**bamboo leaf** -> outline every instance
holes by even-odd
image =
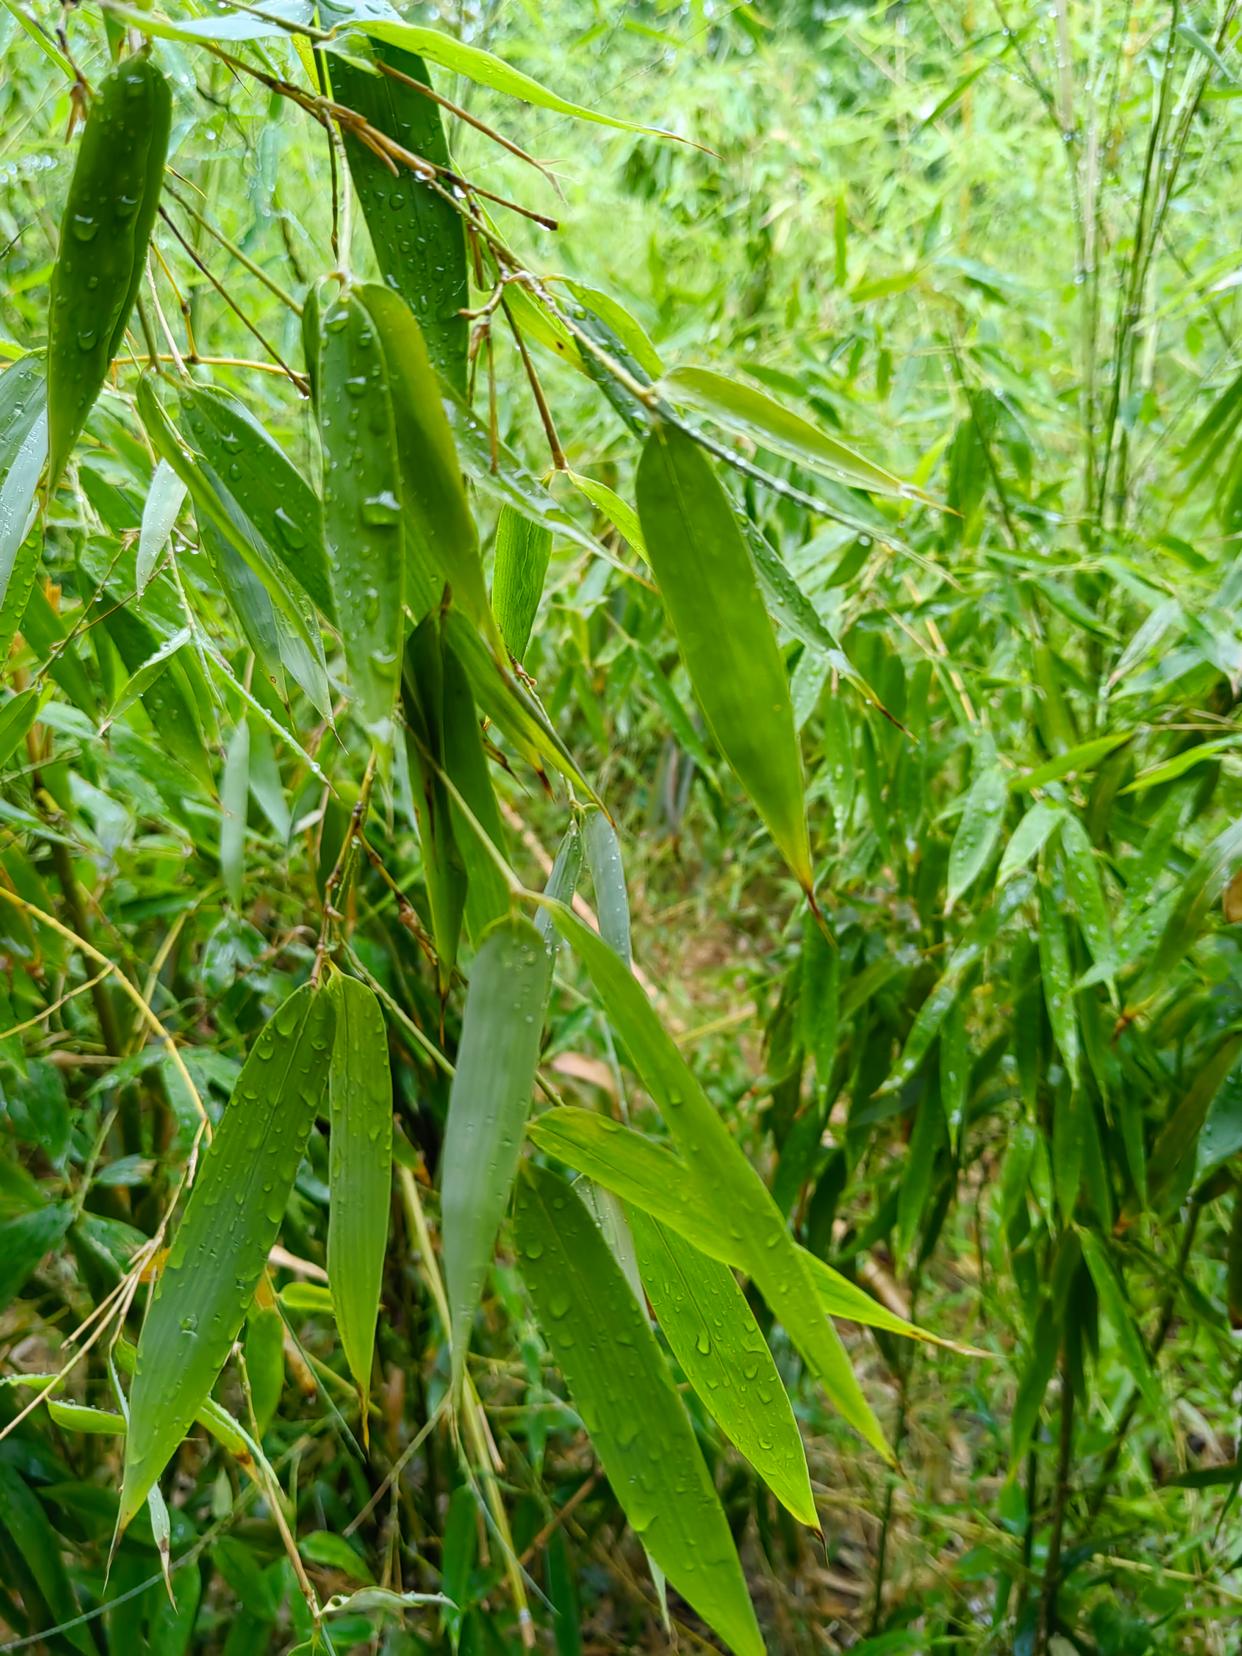
[[[522,1268],[542,1329],[632,1528],[675,1587],[739,1656],[764,1649],[727,1522],[701,1456],[684,1406],[676,1394],[648,1323],[596,1224],[570,1186],[550,1171],[527,1165],[517,1189],[516,1228]]]
[[[818,1312],[804,1264],[775,1203],[712,1106],[628,967],[595,932],[564,906],[545,900],[557,928],[584,964],[618,1035],[624,1040],[633,1063],[659,1107],[688,1171],[687,1184],[698,1189],[725,1222],[715,1221],[739,1256],[736,1261],[753,1279],[836,1408],[882,1455],[890,1456],[884,1436],[861,1390],[834,1329]]]
[[[524,657],[542,592],[551,550],[552,534],[547,525],[533,521],[506,503],[501,509],[496,526],[492,594],[492,602],[501,634],[511,656],[520,662]]]
[[[989,862],[1001,831],[1008,794],[1004,773],[999,764],[991,740],[982,741],[976,760],[975,773],[950,850],[945,913],[950,913],[957,900],[976,880]]]
[[[460,394],[465,394],[468,323],[462,314],[469,302],[463,221],[454,206],[411,169],[403,166],[396,174],[347,124],[341,128],[348,164],[383,280],[399,294],[421,327],[431,361]],[[433,167],[448,167],[450,158],[437,102],[407,82],[431,85],[421,57],[381,42],[374,50],[374,61],[396,71],[396,75],[367,71],[342,54],[332,57],[331,75],[334,98],[362,116],[371,127]]]
[[[279,1227],[309,1132],[323,1099],[334,1010],[331,998],[308,984],[292,994],[264,1026],[239,1076],[229,1105],[201,1165],[165,1265],[151,1298],[138,1347],[118,1527],[124,1531],[207,1398],[242,1324]]]
[[[242,907],[245,841],[249,795],[250,729],[245,716],[239,719],[227,749],[221,784],[220,864],[226,890],[234,907],[240,911]]]
[[[424,611],[433,594],[429,585],[406,587],[407,553],[392,397],[392,377],[368,309],[354,292],[343,291],[325,313],[319,374],[319,427],[324,459],[324,527],[330,579],[349,671],[361,715],[374,740],[383,740],[392,714],[400,679],[406,597]]]
[[[391,1182],[393,1101],[386,1030],[382,1010],[374,993],[356,978],[336,973],[328,990],[335,1000],[335,1032],[329,1076],[330,1122],[330,1204],[327,1250],[328,1277],[342,1346],[362,1399],[363,1433],[367,1432],[367,1400],[387,1238]]]
[[[141,596],[169,539],[187,492],[184,482],[166,461],[161,459],[157,464],[144,506],[136,562],[137,595]]]
[[[813,882],[804,806],[801,764],[785,672],[759,595],[750,556],[727,497],[702,451],[680,431],[660,426],[646,442],[638,471],[638,507],[654,572],[660,584],[698,700],[718,742],[803,889],[810,892]]]
[[[659,1321],[680,1366],[724,1434],[752,1464],[779,1499],[800,1522],[819,1528],[803,1447],[788,1396],[756,1321],[729,1268],[701,1253],[677,1233],[635,1208],[628,1214],[643,1283]]]
[[[619,839],[615,827],[604,811],[596,809],[586,812],[583,824],[583,842],[595,892],[600,935],[628,967],[632,962],[629,902]]]
[[[461,1385],[470,1330],[515,1175],[531,1097],[542,1032],[549,962],[543,941],[532,923],[520,915],[500,921],[484,940],[472,965],[454,1077],[451,1085],[443,1151],[441,1204],[445,1277],[450,1313],[454,1385]]]
[[[370,283],[356,290],[358,299],[371,323],[386,367],[400,475],[400,494],[406,517],[406,556],[409,569],[407,596],[418,618],[426,610],[420,596],[424,588],[437,603],[448,585],[454,602],[496,647],[501,641],[488,600],[477,534],[465,493],[460,461],[442,401],[443,393],[416,318],[401,298],[391,290]]]
[[[675,134],[601,113],[568,101],[492,53],[436,30],[396,20],[361,16],[351,24],[372,38],[387,42],[509,96],[554,112],[631,132],[674,139]]]
[[[704,367],[682,366],[667,372],[658,387],[672,401],[699,410],[734,431],[755,439],[767,448],[834,481],[882,495],[926,502],[931,498],[914,485],[906,483],[818,427],[759,388]]]
[[[46,381],[38,359],[30,356],[9,367],[0,378],[0,610],[5,616],[4,626],[9,642],[20,620],[29,584],[18,578],[27,560],[21,556],[34,520],[36,490],[47,453]],[[13,617],[9,623],[11,586]],[[2,653],[7,656],[8,642]]]

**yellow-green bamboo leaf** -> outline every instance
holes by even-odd
[[[805,1525],[819,1527],[805,1455],[789,1398],[760,1329],[729,1267],[701,1252],[680,1235],[635,1207],[627,1214],[644,1287],[679,1365],[722,1431],[755,1468],[789,1511]]]
[[[527,1164],[517,1188],[516,1228],[521,1268],[546,1338],[627,1518],[648,1552],[681,1594],[739,1656],[761,1653],[764,1648],[729,1527],[695,1439],[693,1428],[673,1385],[648,1322],[604,1236],[573,1189],[553,1172]]]
[[[379,1001],[372,990],[356,978],[337,973],[328,989],[335,1002],[335,1033],[329,1077],[330,1123],[330,1204],[327,1250],[327,1267],[337,1327],[349,1367],[364,1399],[368,1393],[388,1231],[391,1179],[393,1102],[386,1027]]]
[[[472,1318],[477,1308],[518,1163],[539,1052],[550,963],[542,938],[530,920],[517,914],[500,921],[485,937],[471,970],[454,1077],[451,1085],[443,1151],[441,1197],[444,1264],[450,1315],[454,1383],[461,1383]]]
[[[687,1170],[687,1183],[717,1215],[717,1228],[737,1257],[735,1262],[751,1276],[836,1408],[886,1459],[892,1459],[884,1434],[859,1386],[836,1331],[820,1311],[806,1265],[771,1195],[716,1112],[630,970],[602,938],[565,906],[544,899],[555,925],[585,966],[616,1031],[625,1043],[634,1066],[659,1107]]]
[[[697,698],[716,739],[800,884],[809,892],[813,882],[804,802],[802,768],[786,674],[760,593],[751,557],[732,507],[705,454],[688,436],[672,427],[659,426],[647,440],[637,472],[638,510],[652,567],[661,588]]]
[[[138,1346],[118,1527],[127,1527],[206,1400],[239,1332],[280,1225],[312,1123],[324,1100],[335,1005],[328,994],[307,984],[290,995],[264,1027],[242,1069],[217,1132],[203,1158],[162,1273],[152,1294]]]

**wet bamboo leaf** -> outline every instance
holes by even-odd
[[[422,330],[432,364],[460,393],[465,394],[468,323],[462,313],[469,303],[463,221],[453,205],[414,172],[404,167],[396,173],[346,125],[342,130],[347,160],[382,276],[411,309]],[[341,54],[332,58],[330,71],[335,99],[362,115],[370,126],[432,166],[447,167],[450,158],[437,102],[408,82],[430,85],[422,58],[383,42],[374,49],[374,60],[397,74],[369,73]]]
[[[555,925],[586,967],[604,1007],[675,1140],[689,1174],[686,1184],[699,1190],[725,1221],[717,1227],[728,1236],[739,1265],[751,1276],[834,1405],[860,1434],[887,1458],[891,1453],[832,1326],[819,1314],[803,1261],[771,1196],[717,1114],[630,970],[599,936],[563,905],[547,904]]]
[[[600,935],[628,967],[632,961],[629,903],[620,845],[615,827],[604,811],[596,809],[587,812],[583,824],[582,837],[594,888]]]
[[[8,645],[20,621],[38,553],[25,555],[34,517],[36,491],[47,453],[47,418],[45,378],[39,358],[26,357],[0,375],[0,612],[3,616],[4,654],[7,658]]]
[[[946,904],[946,913],[950,912],[957,900],[976,880],[989,862],[1001,831],[1008,793],[1003,771],[996,758],[994,747],[989,739],[982,742],[976,758],[975,773],[950,850]]]
[[[502,507],[497,520],[495,541],[492,601],[500,631],[510,654],[520,662],[524,657],[542,592],[552,544],[551,531],[545,524],[534,522],[507,504]]]
[[[353,24],[372,38],[387,42],[509,96],[556,112],[627,131],[662,137],[675,137],[657,128],[644,126],[586,108],[566,100],[492,53],[436,30],[386,18],[362,17]]]
[[[221,784],[220,864],[226,890],[235,909],[242,910],[245,840],[249,794],[250,730],[245,717],[239,720],[227,749]]]
[[[1045,1003],[1054,1039],[1073,1089],[1077,1090],[1079,1074],[1079,1037],[1068,942],[1061,903],[1049,877],[1045,876],[1039,884],[1039,960]]]
[[[265,1435],[278,1407],[284,1384],[284,1321],[274,1305],[252,1310],[247,1319],[244,1353],[245,1364],[257,1434],[261,1438]]]
[[[0,1461],[0,1526],[9,1536],[22,1571],[28,1579],[35,1604],[46,1607],[47,1625],[75,1624],[82,1612],[61,1555],[62,1543],[34,1492],[16,1467]],[[97,1647],[86,1626],[70,1625],[64,1635],[65,1643],[87,1656],[97,1656]]]
[[[159,200],[171,123],[171,98],[166,80],[146,53],[127,58],[97,87],[81,138],[62,221],[58,255],[52,274],[48,330],[48,408],[49,488],[56,483],[119,350],[146,265],[148,246]]]
[[[331,997],[307,985],[290,996],[263,1028],[238,1078],[233,1096],[199,1170],[166,1263],[152,1295],[140,1340],[130,1404],[131,1415],[118,1526],[123,1530],[139,1510],[170,1457],[206,1400],[241,1326],[280,1225],[309,1131],[322,1103],[327,1077],[326,1057],[334,1029]]]
[[[319,427],[324,459],[324,527],[330,579],[349,671],[363,721],[375,737],[382,737],[391,717],[399,686],[406,596],[407,555],[390,373],[368,309],[353,292],[341,293],[324,315],[319,380]]]
[[[1026,866],[1036,856],[1064,815],[1063,808],[1040,800],[1027,811],[1005,848],[996,878],[997,885],[1001,885]]]
[[[406,648],[402,686],[402,706],[406,729],[406,748],[423,859],[423,868],[437,957],[440,994],[446,995],[456,957],[468,893],[467,867],[456,836],[445,774],[447,767],[445,723],[446,715],[445,653],[438,615],[428,615],[415,629]]]
[[[330,1207],[327,1250],[328,1272],[336,1320],[345,1354],[363,1401],[363,1430],[365,1435],[375,1333],[387,1241],[391,1181],[393,1101],[386,1030],[382,1010],[374,993],[357,979],[337,973],[328,989],[335,1001],[335,1033],[329,1077],[330,1121]]]
[[[439,602],[447,585],[454,603],[497,648],[501,641],[488,599],[477,534],[468,503],[453,434],[445,414],[441,383],[430,361],[421,330],[411,311],[397,294],[374,284],[357,289],[357,298],[371,324],[386,367],[400,475],[400,494],[406,520],[407,597],[418,618],[425,611],[420,592],[430,592],[430,602]]]
[[[661,389],[671,400],[705,413],[730,429],[755,439],[767,448],[834,481],[875,493],[905,499],[926,501],[930,498],[912,484],[905,483],[818,427],[759,388],[703,367],[686,366],[673,369],[661,380]]]
[[[517,916],[499,922],[483,941],[472,966],[445,1131],[441,1203],[445,1276],[450,1311],[454,1383],[461,1384],[470,1330],[517,1168],[541,1040],[549,962],[544,943],[531,921]]]
[[[170,537],[187,491],[183,481],[166,461],[161,459],[157,464],[144,507],[136,563],[137,592],[140,596],[153,575],[158,561]]]
[[[819,1527],[799,1431],[784,1386],[754,1317],[729,1268],[699,1251],[636,1207],[629,1217],[644,1286],[678,1363],[724,1434],[751,1463],[785,1506],[805,1525]]]
[[[572,1188],[550,1171],[528,1166],[518,1186],[516,1226],[521,1265],[544,1334],[632,1528],[675,1587],[736,1653],[762,1653],[763,1646],[731,1535],[683,1405],[674,1388],[649,1325],[603,1237]]]
[[[802,771],[785,672],[759,594],[748,551],[727,498],[702,451],[678,430],[662,426],[647,441],[638,470],[638,504],[649,551],[696,694],[715,736],[800,884],[809,892],[813,883],[803,797]]]
[[[1063,856],[1065,884],[1075,916],[1093,962],[1107,968],[1113,957],[1111,922],[1097,857],[1086,830],[1077,815],[1066,814],[1060,823],[1060,842]]]
[[[1119,1354],[1142,1392],[1149,1407],[1160,1417],[1165,1411],[1161,1388],[1137,1328],[1122,1285],[1104,1242],[1088,1230],[1079,1227],[1078,1237],[1086,1263],[1100,1300],[1100,1305],[1116,1339]]]

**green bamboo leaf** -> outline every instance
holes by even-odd
[[[49,1416],[55,1424],[65,1430],[88,1435],[124,1436],[127,1428],[125,1418],[121,1413],[57,1399],[49,1398],[46,1404]]]
[[[21,1576],[27,1576],[35,1606],[45,1607],[49,1625],[70,1624],[63,1636],[66,1643],[86,1656],[97,1656],[97,1647],[87,1626],[74,1625],[82,1613],[62,1557],[62,1543],[34,1493],[16,1467],[0,1460],[0,1528],[7,1532],[20,1567],[18,1584],[19,1592],[25,1586]]]
[[[907,1261],[913,1258],[919,1231],[931,1195],[937,1151],[945,1133],[944,1113],[940,1103],[929,1089],[917,1103],[909,1144],[903,1162],[898,1197],[895,1249],[899,1260]]]
[[[702,451],[685,434],[667,426],[654,431],[644,447],[638,473],[638,508],[651,558],[698,700],[718,742],[802,887],[810,892],[813,881],[803,796],[802,770],[785,672],[760,598],[750,556],[727,497]]]
[[[446,996],[457,954],[468,891],[467,867],[456,835],[445,774],[447,764],[445,724],[446,716],[445,654],[439,616],[431,613],[414,629],[406,649],[402,682],[402,706],[406,730],[406,749],[422,853],[423,869],[437,958],[440,994]]]
[[[955,1155],[968,1099],[971,1066],[965,1011],[960,998],[953,1002],[942,1025],[939,1036],[939,1077],[940,1097],[951,1148]]]
[[[368,283],[357,290],[357,297],[373,327],[386,367],[400,473],[400,494],[406,517],[407,598],[418,617],[426,610],[418,595],[424,587],[438,603],[447,584],[454,603],[497,648],[502,644],[488,599],[479,544],[462,477],[462,469],[443,403],[442,383],[433,369],[421,330],[407,304],[392,290]]]
[[[126,608],[117,608],[102,623],[135,684],[136,694],[168,754],[203,785],[208,794],[214,790],[214,780],[194,694],[179,658],[189,635],[175,633],[161,643],[138,616]],[[122,692],[122,709],[133,701]]]
[[[44,688],[38,684],[33,684],[6,699],[0,707],[0,767],[4,766],[21,746],[39,711],[44,695]]]
[[[184,482],[166,461],[161,459],[157,464],[144,506],[136,562],[136,587],[139,598],[152,576],[157,563],[169,539],[187,492]]]
[[[494,54],[437,30],[387,18],[360,17],[343,26],[353,26],[374,39],[383,40],[505,95],[562,114],[627,131],[660,137],[677,138],[673,133],[604,114],[566,100]]]
[[[646,563],[650,561],[640,520],[636,509],[605,484],[570,470],[565,473],[569,480],[613,526]]]
[[[57,1202],[30,1209],[15,1216],[6,1213],[0,1232],[0,1311],[4,1310],[18,1293],[46,1255],[60,1244],[74,1217],[72,1206],[67,1202]]]
[[[685,1409],[673,1386],[652,1331],[606,1241],[573,1189],[550,1171],[527,1165],[517,1188],[516,1229],[522,1270],[544,1334],[631,1527],[676,1589],[739,1656],[764,1649],[728,1524],[700,1453]]]
[[[1079,1076],[1079,1042],[1077,1012],[1074,999],[1073,976],[1062,904],[1049,876],[1045,875],[1039,883],[1039,959],[1044,998],[1052,1034],[1073,1090],[1077,1091]]]
[[[1098,768],[1102,760],[1120,746],[1133,739],[1134,733],[1123,731],[1090,740],[1072,747],[1041,765],[1025,773],[1011,775],[1008,786],[1014,792],[1027,792],[1067,777],[1089,774]]]
[[[892,1458],[883,1434],[859,1386],[835,1331],[819,1312],[803,1261],[770,1194],[715,1111],[628,967],[603,940],[565,906],[544,900],[559,931],[585,966],[617,1033],[623,1038],[635,1067],[661,1111],[688,1171],[685,1184],[698,1189],[719,1215],[715,1223],[738,1254],[737,1262],[753,1279],[836,1408],[885,1458]]]
[[[385,1022],[377,997],[363,982],[336,973],[328,990],[334,998],[336,1026],[329,1077],[330,1122],[330,1205],[327,1252],[329,1282],[342,1346],[362,1399],[363,1433],[367,1433],[367,1405],[376,1325],[387,1242],[391,1181],[393,1100]]]
[[[976,758],[974,777],[963,808],[950,850],[947,881],[946,914],[951,912],[957,900],[977,879],[989,862],[1001,831],[1008,795],[1004,773],[997,760],[994,746],[989,738],[983,738]]]
[[[535,522],[506,503],[499,513],[496,526],[492,591],[492,603],[500,630],[510,654],[520,662],[524,657],[542,592],[551,550],[552,534],[546,525]]]
[[[462,313],[469,304],[464,226],[455,206],[412,170],[403,167],[397,174],[346,124],[341,128],[348,164],[382,276],[410,308],[422,329],[431,361],[460,394],[465,394],[468,322]],[[432,166],[448,167],[450,158],[438,105],[417,87],[431,85],[424,62],[415,54],[381,43],[373,51],[373,61],[397,73],[370,72],[341,54],[333,57],[330,69],[334,98],[362,116],[371,127]]]
[[[1063,807],[1039,800],[1027,811],[1006,846],[996,877],[997,886],[1003,885],[1034,858],[1062,819],[1064,812]]]
[[[454,788],[448,800],[455,841],[466,873],[465,918],[470,937],[477,942],[490,925],[507,913],[510,899],[508,884],[488,845],[508,858],[507,838],[493,787],[478,716],[466,672],[450,649],[443,652],[443,719],[444,767]],[[488,844],[482,844],[480,830]]]
[[[39,358],[26,357],[0,375],[0,611],[4,617],[4,658],[24,609],[30,580],[21,578],[28,566],[33,579],[33,561],[23,555],[34,520],[36,491],[47,453],[46,381]]]
[[[544,889],[544,894],[560,902],[572,905],[581,869],[583,857],[582,835],[576,821],[572,820],[561,841]],[[541,906],[535,916],[535,925],[543,939],[550,958],[554,961],[559,941],[559,937],[547,908]]]
[[[513,916],[498,923],[482,943],[471,970],[454,1077],[451,1085],[443,1151],[441,1207],[445,1277],[451,1320],[453,1384],[461,1385],[470,1331],[518,1163],[541,1040],[549,967],[548,955],[538,931],[526,917]]]
[[[1157,946],[1130,998],[1136,1004],[1166,984],[1170,974],[1200,935],[1223,891],[1242,859],[1242,818],[1223,829],[1197,859],[1182,884]]]
[[[248,721],[243,716],[237,724],[226,751],[220,790],[221,816],[219,851],[221,870],[226,890],[235,909],[242,910],[245,840],[249,794],[250,732]]]
[[[1099,860],[1086,829],[1076,815],[1067,812],[1060,822],[1060,838],[1066,888],[1080,929],[1094,964],[1110,969],[1114,954],[1110,913],[1101,877]]]
[[[1116,1339],[1119,1354],[1132,1375],[1149,1407],[1160,1417],[1165,1413],[1165,1406],[1161,1388],[1126,1297],[1124,1288],[1103,1241],[1093,1233],[1080,1227],[1077,1232],[1083,1255],[1100,1301],[1100,1305]]]
[[[729,1268],[696,1249],[678,1234],[634,1207],[628,1214],[643,1284],[677,1362],[722,1431],[758,1471],[775,1495],[800,1522],[819,1528],[802,1442],[785,1388],[755,1319]]]
[[[284,1384],[284,1322],[278,1310],[270,1306],[252,1309],[247,1319],[244,1358],[257,1434],[261,1438],[265,1435],[278,1407]]]
[[[583,824],[583,842],[594,888],[600,935],[629,967],[632,961],[629,903],[619,838],[612,822],[602,809],[587,811]]]
[[[291,994],[263,1028],[240,1074],[218,1130],[202,1161],[165,1265],[151,1298],[138,1347],[118,1528],[127,1527],[205,1401],[239,1331],[276,1236],[310,1129],[323,1101],[334,1012],[332,998],[308,984]]]
[[[368,308],[354,292],[341,292],[324,315],[319,380],[319,427],[324,460],[324,528],[330,577],[347,663],[362,719],[373,737],[382,739],[391,718],[400,680],[405,600],[431,597],[430,589],[407,591],[408,550],[403,522],[400,475],[392,401],[392,376]]]
[[[444,641],[461,664],[469,682],[479,713],[499,727],[538,771],[546,761],[596,805],[602,802],[557,734],[534,695],[499,658],[465,617],[452,610],[444,618]]]
[[[809,914],[804,921],[800,973],[798,1012],[799,1035],[803,1046],[814,1062],[818,1081],[823,1087],[828,1085],[835,1059],[840,1018],[840,949],[822,924]]]
[[[178,392],[182,423],[237,531],[263,546],[287,572],[330,623],[336,619],[328,570],[321,502],[304,475],[246,406],[213,386],[181,385]]]
[[[666,373],[658,388],[673,402],[696,409],[734,431],[754,439],[767,448],[834,481],[882,495],[934,503],[920,488],[901,480],[836,439],[759,388],[704,367],[681,366]]]
[[[122,342],[146,265],[148,245],[159,201],[171,122],[171,98],[167,82],[146,52],[125,59],[97,88],[82,135],[62,221],[58,254],[51,278],[48,330],[48,490],[56,484]]]

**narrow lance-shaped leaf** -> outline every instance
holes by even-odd
[[[171,125],[169,84],[146,53],[125,59],[99,86],[91,102],[70,185],[51,282],[48,335],[49,488],[56,483],[121,344],[145,269],[149,241],[158,205]]]
[[[305,1144],[325,1091],[334,1012],[332,999],[308,984],[292,994],[265,1025],[243,1067],[218,1130],[202,1161],[142,1327],[130,1404],[130,1419],[118,1528],[126,1528],[209,1395],[242,1324],[280,1225]]]
[[[445,655],[438,615],[430,614],[416,627],[406,647],[402,685],[402,705],[406,729],[406,746],[438,967],[440,993],[446,996],[457,953],[468,888],[467,868],[456,836],[445,779]]]
[[[433,365],[462,395],[466,388],[468,322],[462,313],[469,304],[464,225],[454,206],[413,170],[399,164],[397,173],[347,124],[341,127],[347,161],[382,276],[407,304],[421,326]],[[417,88],[431,84],[421,57],[381,42],[374,49],[374,61],[397,73],[370,73],[341,54],[332,57],[330,69],[334,99],[359,113],[373,129],[432,166],[447,167],[450,160],[439,107],[432,97]]]
[[[374,39],[386,41],[509,96],[556,112],[627,131],[672,138],[677,135],[595,111],[568,101],[495,55],[438,30],[386,18],[351,18],[354,26]]]
[[[739,1656],[764,1649],[730,1531],[682,1403],[673,1386],[652,1331],[604,1237],[571,1187],[550,1171],[527,1165],[518,1187],[516,1225],[521,1267],[545,1336],[630,1525],[673,1585]]]
[[[47,416],[45,381],[39,360],[31,356],[13,365],[0,376],[0,616],[4,617],[0,625],[0,659],[6,658],[11,640],[21,619],[38,555],[37,546],[28,551],[28,536],[33,523],[35,495],[47,452]]]
[[[166,461],[161,459],[157,464],[144,506],[136,562],[137,590],[139,597],[154,573],[157,562],[169,539],[187,491],[183,481]]]
[[[803,1447],[788,1396],[761,1331],[729,1267],[701,1253],[677,1233],[635,1208],[628,1215],[643,1281],[657,1318],[683,1371],[725,1435],[753,1465],[787,1509],[805,1525],[819,1527]]]
[[[539,1053],[550,962],[543,941],[533,924],[523,916],[513,916],[499,922],[484,940],[472,965],[445,1131],[441,1204],[445,1274],[451,1321],[453,1383],[461,1384],[470,1330],[517,1168]]]
[[[381,1007],[373,991],[357,979],[337,973],[328,989],[335,1002],[335,1034],[329,1076],[330,1125],[330,1205],[327,1250],[328,1275],[337,1325],[345,1355],[361,1395],[363,1432],[367,1436],[367,1400],[387,1238],[391,1181],[393,1102],[386,1029]]]
[[[680,431],[663,425],[652,433],[644,448],[638,471],[638,507],[652,567],[660,584],[697,697],[717,741],[764,820],[799,883],[809,892],[813,882],[803,796],[802,770],[786,676],[769,619],[763,607],[749,553],[727,497],[702,450]]]
[[[461,465],[442,401],[441,383],[431,363],[424,338],[412,312],[396,293],[372,283],[357,289],[358,302],[364,307],[385,363],[400,474],[401,499],[406,518],[407,595],[417,617],[424,612],[419,593],[425,588],[438,603],[447,584],[454,602],[498,651],[502,645],[488,599],[477,533],[466,496]]]
[[[389,369],[369,313],[355,293],[341,292],[324,317],[319,380],[319,422],[324,461],[324,523],[331,585],[348,667],[363,720],[373,734],[382,736],[393,709],[399,683],[406,589],[403,517]]]
[[[250,731],[248,721],[242,716],[236,727],[227,749],[221,784],[220,864],[227,892],[235,909],[241,910],[244,873],[244,853],[249,793]]]
[[[700,366],[682,366],[669,371],[659,384],[670,400],[700,410],[732,430],[739,431],[786,458],[843,484],[886,496],[927,501],[929,497],[832,436],[758,387]]]
[[[619,838],[612,822],[604,810],[596,809],[587,812],[583,825],[583,841],[594,888],[600,935],[629,967],[632,960],[629,903]]]
[[[997,760],[994,745],[989,737],[981,738],[972,784],[968,792],[950,850],[947,887],[946,913],[950,912],[958,899],[975,881],[988,863],[1000,835],[1008,794],[1004,774]]]
[[[489,926],[504,915],[509,906],[509,886],[488,845],[507,856],[507,840],[492,782],[477,711],[465,672],[451,648],[443,650],[443,732],[445,768],[453,789],[449,796],[449,811],[458,850],[466,872],[465,917],[471,939],[478,941]]]
[[[836,1332],[818,1309],[802,1259],[771,1196],[710,1103],[631,971],[599,936],[563,905],[548,903],[555,925],[586,967],[605,1008],[680,1149],[690,1184],[704,1193],[720,1215],[717,1224],[739,1256],[737,1262],[752,1277],[835,1406],[866,1440],[891,1459],[885,1438],[861,1390]]]
[[[551,530],[506,504],[501,507],[496,526],[492,592],[492,603],[500,630],[510,654],[520,662],[524,657],[542,592],[552,544]]]

